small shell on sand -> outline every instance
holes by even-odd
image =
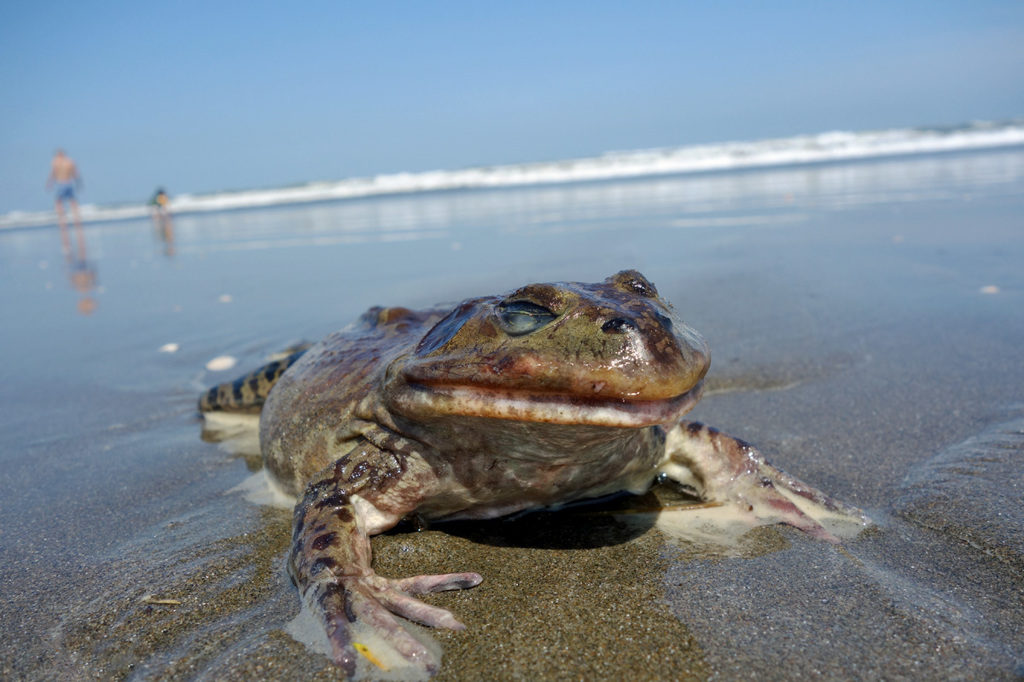
[[[167,343],[160,347],[158,350],[163,353],[173,353],[178,351],[180,347],[178,343]]]
[[[223,371],[233,368],[237,363],[237,359],[231,356],[219,356],[210,360],[206,365],[206,369],[209,371]]]

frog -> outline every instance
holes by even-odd
[[[329,658],[351,677],[362,657],[378,664],[385,651],[399,664],[429,677],[438,671],[439,655],[402,624],[405,619],[436,628],[464,629],[451,611],[425,602],[413,595],[475,587],[484,579],[476,572],[389,578],[374,573],[370,539],[404,521],[487,520],[625,493],[641,496],[658,480],[673,481],[707,503],[728,505],[757,523],[784,523],[830,544],[841,542],[821,521],[836,516],[864,527],[871,522],[865,514],[771,465],[754,445],[683,416],[701,399],[711,358],[707,343],[640,272],[626,269],[598,283],[564,282],[529,284],[504,294],[471,298],[455,305],[413,310],[401,307],[372,307],[352,325],[232,382],[215,386],[200,398],[199,411],[259,413],[259,442],[265,469],[273,484],[296,499],[287,572],[327,638]]]

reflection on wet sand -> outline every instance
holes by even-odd
[[[172,218],[168,212],[163,214],[154,214],[153,218],[156,238],[163,244],[163,253],[170,258],[176,254],[174,229]]]
[[[81,315],[91,315],[98,307],[95,295],[97,287],[97,273],[95,263],[85,259],[69,261],[69,278],[73,287],[80,295],[76,308]]]
[[[76,247],[72,248],[70,235],[65,222],[61,221],[59,226],[67,271],[67,276],[72,287],[79,295],[75,309],[81,314],[87,316],[95,312],[98,306],[95,294],[98,286],[97,269],[96,262],[88,258],[88,251],[84,229],[79,222],[75,222],[75,237]]]

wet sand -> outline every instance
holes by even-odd
[[[626,266],[641,269],[713,348],[708,394],[692,415],[758,445],[775,464],[872,515],[878,525],[840,547],[817,542],[788,527],[758,528],[732,549],[668,539],[647,519],[546,513],[511,522],[439,525],[426,532],[389,534],[374,541],[375,567],[383,575],[475,570],[486,580],[474,590],[430,596],[468,625],[462,633],[430,631],[445,652],[438,680],[797,678],[856,679],[1019,679],[1024,676],[1024,331],[1024,151],[507,191],[447,193],[178,218],[173,257],[141,221],[86,227],[96,286],[76,289],[54,230],[0,233],[0,274],[8,319],[0,338],[9,358],[0,390],[6,417],[0,440],[0,677],[7,679],[340,679],[338,670],[283,631],[300,606],[283,568],[290,523],[288,512],[255,505],[233,490],[257,463],[202,440],[194,408],[198,392],[302,338],[316,340],[375,304],[422,305],[509,289],[529,281],[599,280]],[[205,363],[221,354],[239,358],[236,371],[207,372]],[[91,316],[77,314],[85,295],[98,303]]]

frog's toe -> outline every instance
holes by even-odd
[[[818,539],[839,544],[841,540],[833,531],[850,538],[871,522],[862,510],[839,501],[770,464],[751,448],[748,460],[757,467],[746,479],[751,484],[739,495],[750,504],[754,515],[766,519],[776,514],[781,522],[795,527]]]
[[[756,519],[761,520],[777,517],[779,522],[791,525],[817,539],[838,544],[840,539],[827,530],[820,522],[806,513],[785,495],[779,492],[771,482],[766,479],[762,479],[762,487],[740,496],[741,501],[747,503],[750,512]]]
[[[419,594],[476,587],[483,579],[478,573],[459,573],[457,574],[422,575],[401,579],[387,580],[387,586],[376,596],[388,610],[411,620],[433,627],[441,627],[454,630],[466,629],[450,612],[444,609],[428,605],[406,593]]]
[[[430,575],[423,575],[390,581],[392,587],[399,590],[413,594],[419,594],[442,591],[471,588],[481,583],[483,579],[480,574],[471,572],[461,573]]]
[[[453,630],[462,630],[466,627],[457,620],[452,613],[443,608],[432,606],[395,590],[389,590],[378,595],[378,599],[388,611],[422,624],[434,627],[441,627]]]
[[[836,516],[843,517],[866,526],[871,523],[870,518],[859,508],[836,499],[794,477],[782,470],[772,466],[765,461],[763,466],[770,470],[773,476],[773,485],[782,488],[802,505],[809,505],[813,508],[819,508],[826,512]]]

